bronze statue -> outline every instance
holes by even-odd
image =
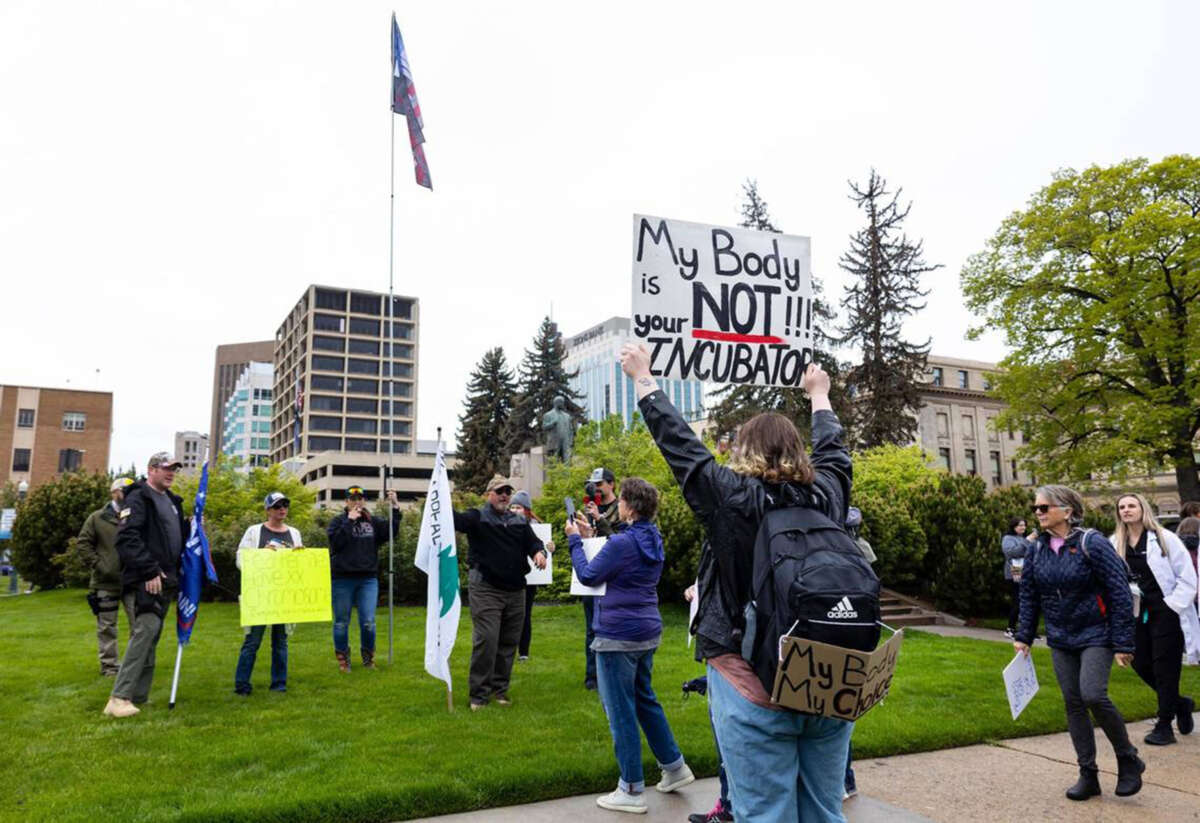
[[[546,454],[555,456],[564,462],[569,462],[573,451],[574,429],[574,422],[571,416],[565,409],[565,399],[561,396],[556,396],[553,400],[553,408],[542,417],[542,428],[545,438]]]

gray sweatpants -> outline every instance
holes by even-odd
[[[1092,719],[1101,727],[1108,738],[1118,758],[1134,756],[1138,751],[1130,742],[1122,715],[1107,694],[1107,687],[1114,656],[1112,649],[1103,647],[1090,647],[1079,651],[1052,650],[1053,668],[1064,698],[1069,732],[1081,769],[1096,770],[1096,746]]]
[[[512,592],[489,585],[474,568],[469,575],[468,599],[473,627],[473,644],[469,674],[469,694],[471,702],[486,703],[491,696],[507,696],[514,659],[523,626],[525,603],[524,587]]]
[[[160,637],[165,619],[150,611],[143,611],[133,619],[131,634],[111,695],[118,698],[129,700],[136,704],[145,703],[148,699],[153,679],[156,659],[156,647]],[[173,592],[161,596],[168,607],[174,596]]]
[[[99,661],[101,674],[107,676],[116,674],[120,664],[118,641],[119,610],[123,607],[130,627],[134,624],[134,596],[131,592],[122,597],[120,590],[107,590],[101,589],[95,592],[100,610],[96,617]]]

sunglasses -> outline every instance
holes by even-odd
[[[1047,504],[1040,504],[1031,506],[1031,512],[1035,514],[1046,514],[1051,508],[1055,508],[1055,506]]]
[[[280,503],[269,507],[274,510],[286,509],[290,506],[286,503]]]
[[[503,487],[505,488],[494,489],[493,492],[498,495],[505,496],[511,496],[513,492],[512,488]]]

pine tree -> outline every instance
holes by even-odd
[[[811,406],[803,389],[745,385],[725,385],[712,393],[719,400],[710,411],[709,419],[718,433],[730,433],[751,417],[763,411],[776,411],[791,419],[803,434],[809,432],[811,420]],[[835,314],[823,297],[823,284],[815,275],[812,279],[814,324],[813,329],[814,358],[831,376],[831,404],[844,422],[848,404],[840,377],[841,369],[831,349],[834,342],[824,329],[835,319]],[[759,193],[756,180],[747,179],[744,184],[740,226],[766,232],[781,233],[769,216],[768,205]]]
[[[912,205],[898,207],[900,191],[888,192],[886,181],[872,169],[865,189],[850,181],[851,198],[867,215],[867,225],[850,238],[850,248],[842,256],[838,265],[854,278],[845,290],[845,304],[848,312],[847,325],[841,328],[839,342],[853,345],[861,350],[861,363],[851,368],[846,380],[855,394],[852,429],[855,444],[862,449],[885,444],[904,445],[913,442],[917,426],[916,413],[919,407],[918,380],[925,370],[930,340],[922,344],[909,343],[901,337],[902,320],[926,307],[922,300],[929,292],[920,288],[920,276],[942,267],[924,263],[922,241],[911,242],[901,229]]]
[[[533,347],[525,351],[519,370],[519,386],[505,439],[508,456],[518,453],[544,441],[541,429],[542,416],[553,407],[553,398],[561,395],[566,400],[566,409],[580,424],[587,418],[578,402],[583,399],[583,395],[570,389],[569,382],[578,372],[567,373],[562,365],[566,352],[561,333],[551,318],[545,317],[533,341]]]
[[[504,440],[516,393],[516,381],[508,365],[502,348],[497,347],[487,351],[477,365],[468,382],[463,414],[459,416],[459,427],[455,478],[457,487],[469,490],[482,489],[495,473],[507,474],[511,454],[506,452]]]

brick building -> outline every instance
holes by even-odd
[[[0,483],[27,481],[32,489],[64,472],[74,470],[107,471],[109,467],[113,397],[111,392],[106,392],[0,385]]]

